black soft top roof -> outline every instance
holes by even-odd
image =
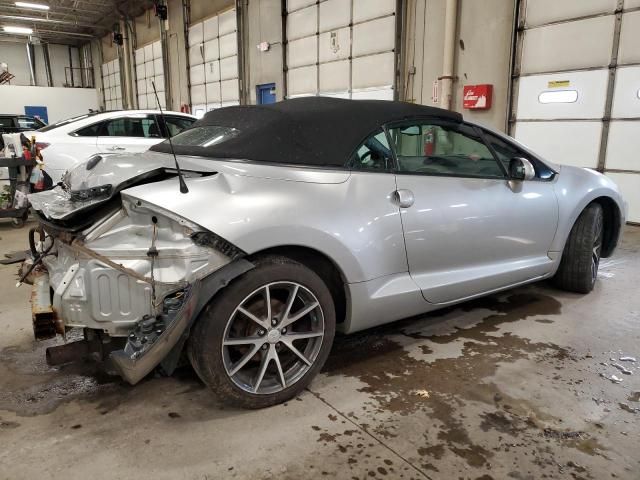
[[[266,105],[233,106],[210,111],[201,119],[193,124],[192,128],[210,125],[232,127],[239,130],[240,134],[221,143],[208,147],[175,145],[176,154],[202,156],[216,158],[229,158],[314,166],[343,166],[353,152],[367,137],[383,124],[415,117],[436,117],[461,122],[463,117],[458,113],[432,107],[393,101],[369,100],[351,100],[322,97],[304,97]],[[154,146],[150,150],[169,153],[171,148],[166,141]]]

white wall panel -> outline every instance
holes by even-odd
[[[386,88],[382,89],[370,89],[362,91],[356,91],[352,92],[351,98],[355,100],[385,100],[389,101],[393,100],[394,93],[392,88]]]
[[[303,9],[292,13],[287,16],[287,36],[289,40],[317,34],[318,8],[314,5]]]
[[[516,118],[521,119],[573,119],[603,118],[608,77],[608,70],[596,70],[594,71],[569,72],[521,77],[519,83],[517,109]],[[568,103],[541,103],[541,94],[548,92],[557,92],[559,91],[577,91],[577,101]],[[561,82],[568,81],[570,85],[559,88],[550,88],[550,82]]]
[[[524,35],[522,59],[522,73],[537,73],[577,69],[591,67],[608,66],[611,55],[615,17],[611,15],[530,29],[525,31]]]
[[[140,49],[136,49],[134,53],[134,58],[136,66],[137,66],[144,63],[144,50],[145,49],[141,48]]]
[[[312,5],[316,4],[316,0],[287,0],[287,11],[290,12]]]
[[[162,59],[162,51],[161,42],[157,41],[152,44],[153,58],[156,59]]]
[[[290,41],[287,46],[288,56],[287,63],[289,68],[295,68],[307,65],[314,65],[317,61],[317,47],[318,37],[314,35],[314,36],[305,37],[297,40]]]
[[[358,56],[388,51],[394,49],[395,39],[395,17],[391,16],[359,24],[354,25],[353,30],[353,56]]]
[[[348,59],[350,55],[351,32],[349,27],[345,27],[331,32],[326,32],[319,35],[319,57],[319,62],[327,62],[344,59]],[[306,37],[309,38],[318,38],[318,37]]]
[[[291,0],[288,5],[289,14],[287,18],[287,97],[324,94],[350,97],[354,90],[381,90],[373,94],[387,98],[389,89],[394,84],[394,57],[396,20],[394,15],[396,0],[324,0],[317,4]]]
[[[314,94],[317,90],[317,67],[315,66],[310,66],[292,69],[288,70],[287,75],[287,84],[288,90],[287,94],[291,96],[303,94]]]
[[[144,79],[145,77],[145,64],[143,63],[136,65],[136,78],[139,79]]]
[[[203,63],[204,59],[203,58],[203,48],[201,44],[189,47],[189,65],[194,66]]]
[[[238,79],[228,80],[220,82],[221,88],[221,96],[222,102],[236,101],[239,100],[239,92]]]
[[[190,73],[192,104],[192,111],[200,115],[205,111],[221,107],[221,101],[238,103],[239,99],[236,9],[231,9],[210,18],[190,27],[190,44],[195,45],[191,38],[191,31],[195,31],[195,35],[202,43],[201,50],[197,45],[190,48],[189,53],[191,69]],[[223,84],[219,83],[222,77]]]
[[[566,122],[516,122],[515,138],[543,157],[555,163],[592,168],[597,168],[602,127],[602,121],[568,121]]]
[[[640,172],[640,122],[636,121],[612,121],[609,128],[609,132],[607,148],[606,165],[606,169],[632,170]],[[640,189],[640,176],[638,176],[638,189]]]
[[[142,94],[146,94],[146,79],[142,78],[144,79],[138,79],[137,82],[137,89],[138,95]]]
[[[204,23],[200,22],[189,27],[189,47],[202,43],[204,41],[203,32],[203,24]]]
[[[208,19],[203,22],[203,41],[206,42],[213,39],[217,38],[219,36],[218,25],[219,25],[218,16],[213,17]]]
[[[217,61],[207,62],[205,65],[205,78],[207,83],[212,82],[219,82],[221,73],[220,72],[220,61],[216,60]],[[236,65],[236,72],[237,70],[237,59],[230,57],[228,60],[235,61]]]
[[[191,85],[191,100],[194,105],[202,103],[202,104],[206,104],[206,96],[204,83],[200,85]]]
[[[197,65],[190,68],[190,75],[191,85],[199,85],[205,83],[205,74],[204,65]]]
[[[347,0],[328,0],[319,5],[320,14],[319,23],[320,32],[324,32],[337,29],[342,27],[349,26],[351,15],[351,2]]]
[[[319,69],[320,84],[319,89],[321,93],[332,92],[348,92],[350,88],[350,64],[349,60],[342,60],[342,61],[320,64]]]
[[[149,78],[154,76],[154,66],[153,61],[150,61],[145,63],[145,77]]]
[[[352,60],[352,85],[354,90],[388,85],[389,86],[393,85],[394,73],[394,56],[393,52],[386,53],[356,58]]]
[[[618,62],[619,64],[640,63],[640,11],[636,11],[634,12],[624,13],[622,17]]]
[[[386,15],[389,15],[395,12],[395,0],[353,0],[353,19],[354,23],[360,22]]]
[[[151,44],[149,44],[144,47],[145,61],[146,62],[152,61],[154,57],[153,54],[153,45]]]
[[[154,83],[155,81],[156,88],[158,92],[164,92],[165,90],[164,76],[162,75],[156,75],[153,79]]]
[[[613,13],[617,5],[617,0],[581,0],[577,1],[539,0],[526,2],[526,25],[527,27],[591,15],[607,13]]]
[[[639,8],[640,8],[640,0],[624,0],[624,9]]]
[[[207,62],[219,59],[219,41],[217,37],[215,39],[205,42],[204,47],[204,61]]]
[[[237,40],[236,33],[232,33],[224,36],[219,37],[220,58],[223,58],[237,54]]]
[[[222,36],[232,32],[236,31],[236,10],[232,9],[225,12],[219,15],[219,36]]]
[[[621,67],[617,69],[611,117],[615,118],[623,118],[640,117],[640,66],[634,66],[632,67]],[[639,135],[640,133],[640,124],[637,125]]]
[[[153,60],[153,69],[154,75],[162,74],[163,70],[163,62],[162,58],[157,58]]]
[[[230,80],[228,79],[238,78],[238,63],[236,57],[229,57],[219,61],[220,76],[221,80]]]
[[[206,92],[207,102],[211,104],[215,103],[218,104],[221,102],[221,89],[220,82],[206,83]]]
[[[626,173],[615,173],[611,172],[606,174],[608,176],[619,186],[623,196],[629,205],[627,221],[639,223],[640,221],[640,174]]]

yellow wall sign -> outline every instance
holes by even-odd
[[[569,87],[570,85],[570,81],[568,80],[558,80],[556,81],[549,81],[548,84],[548,88],[558,88]]]

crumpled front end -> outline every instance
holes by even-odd
[[[75,327],[98,333],[102,338],[119,339],[123,347],[110,352],[110,359],[117,371],[130,383],[136,383],[183,343],[190,325],[200,310],[217,289],[238,274],[252,268],[249,262],[241,260],[244,253],[213,233],[172,213],[129,196],[123,193],[121,206],[106,213],[89,227],[73,234],[48,222],[43,223],[50,249],[36,272],[34,283],[34,329],[41,337],[54,335]],[[36,308],[42,309],[49,291],[52,316],[39,316],[40,322],[36,331]],[[52,323],[47,325],[48,317]]]

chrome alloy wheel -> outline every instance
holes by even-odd
[[[254,394],[273,394],[291,386],[301,379],[313,365],[321,349],[325,329],[323,311],[317,298],[310,290],[298,283],[286,281],[279,281],[267,284],[253,291],[237,306],[228,320],[223,337],[222,353],[224,367],[229,378],[242,390]]]

